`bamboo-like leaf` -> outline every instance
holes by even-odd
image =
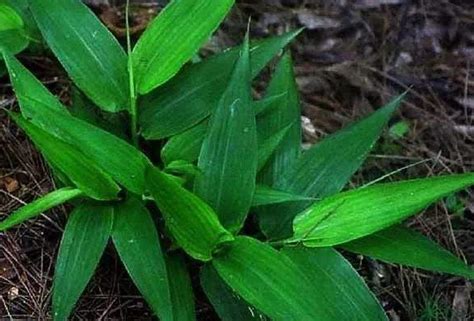
[[[14,54],[19,52],[25,49],[28,45],[29,41],[22,17],[18,14],[16,10],[9,5],[4,3],[0,3],[0,51],[4,50]]]
[[[66,175],[71,182],[88,196],[98,200],[109,200],[116,199],[117,195],[120,190],[119,186],[87,157],[73,146],[63,142],[57,138],[49,134],[35,125],[29,122],[19,115],[9,114],[15,121],[28,135],[50,163],[62,173]]]
[[[191,281],[184,258],[178,254],[172,254],[167,257],[166,263],[167,262],[168,277],[170,281],[172,305],[174,321],[196,321],[194,298]]]
[[[46,42],[76,84],[80,88],[99,106],[107,111],[113,112],[126,109],[129,101],[129,90],[127,66],[127,57],[123,49],[114,37],[87,6],[78,0],[52,0],[48,1],[36,0],[29,0],[30,8]]]
[[[215,112],[211,117],[208,131],[199,156],[198,166],[202,173],[195,178],[194,192],[211,206],[216,212],[224,227],[235,233],[241,229],[250,208],[254,191],[258,157],[255,113],[251,101],[249,47],[247,38],[227,89],[221,99]]]
[[[52,192],[22,207],[13,213],[4,220],[0,222],[0,231],[3,231],[21,223],[38,215],[41,213],[75,198],[83,195],[83,192],[78,189],[67,187],[65,187]]]
[[[17,60],[14,56],[7,52],[4,52],[3,55],[15,93],[21,108],[21,112],[24,117],[28,118],[35,114],[35,109],[51,109],[63,113],[68,114],[67,110],[55,96],[50,93],[38,79]],[[32,105],[31,101],[34,97],[36,103]]]
[[[363,280],[353,268],[338,252],[331,248],[315,248],[311,249],[300,246],[296,247],[283,248],[281,252],[289,257],[305,274],[325,300],[319,304],[323,305],[332,306],[334,315],[331,320],[348,321],[356,320],[361,321],[389,321],[382,307]]]
[[[308,247],[324,247],[344,243],[373,233],[395,224],[410,216],[415,214],[434,202],[445,196],[474,184],[474,172],[465,174],[445,176],[374,185],[364,188],[359,188],[329,197],[315,204],[296,216],[293,225],[295,234],[293,240],[301,241]]]
[[[164,83],[176,74],[187,61],[191,59],[201,46],[217,28],[234,3],[234,0],[182,0],[169,3],[161,13],[151,23],[140,38],[133,51],[133,61],[137,76],[138,91],[142,94],[146,94],[156,87]]]
[[[264,169],[268,162],[271,161],[274,154],[278,150],[280,145],[285,142],[289,133],[293,128],[295,126],[292,124],[287,125],[289,126],[284,127],[275,133],[274,135],[267,138],[264,138],[261,136],[258,137],[259,144],[258,153],[258,172]],[[260,123],[257,120],[257,129]]]
[[[318,290],[318,284],[313,284],[310,279],[289,257],[267,245],[251,238],[245,237],[237,237],[228,250],[213,259],[212,263],[222,279],[240,296],[256,308],[275,321],[328,320],[339,320],[337,311],[338,307],[332,300],[328,305],[325,298],[325,293]]]
[[[281,172],[275,172],[277,179],[272,187],[299,195],[318,198],[322,198],[338,192],[346,185],[352,175],[361,165],[374,145],[392,114],[400,104],[405,95],[401,95],[385,106],[366,118],[349,126],[334,134],[327,137],[307,151],[299,158],[294,165],[281,168]],[[291,222],[296,215],[310,205],[301,203],[291,205],[285,204],[281,207],[272,206],[268,209],[259,213],[260,225],[265,234],[272,239],[277,239],[291,236]]]
[[[21,17],[13,8],[6,4],[0,3],[0,32],[15,29],[22,29],[24,25],[23,21]]]
[[[222,279],[212,265],[206,265],[201,269],[200,278],[202,288],[222,321],[263,321],[268,320],[268,318],[252,307],[244,300],[235,293]]]
[[[264,185],[257,185],[255,191],[252,202],[252,207],[274,204],[290,202],[305,202],[313,200],[314,202],[314,199],[307,197],[293,194],[282,191],[276,190]]]
[[[423,269],[463,276],[470,279],[474,279],[474,270],[454,255],[426,237],[403,226],[394,226],[371,235],[339,245],[345,249],[352,252],[364,255],[390,263],[400,264]]]
[[[185,68],[165,85],[144,96],[140,103],[141,109],[139,120],[142,130],[142,135],[147,139],[159,139],[179,133],[197,124],[208,116],[216,107],[226,87],[236,60],[238,59],[241,48],[237,47],[230,50]],[[274,56],[294,38],[300,31],[285,34],[281,36],[268,39],[253,44],[251,48],[251,55],[252,77],[256,76]]]
[[[149,212],[139,200],[135,198],[130,198],[124,203],[115,206],[115,217],[112,238],[120,257],[133,281],[155,313],[163,321],[174,321],[171,300],[170,279],[167,272],[164,255],[161,248],[158,234],[152,218]]]
[[[89,203],[83,203],[72,212],[65,229],[61,243],[56,264],[53,288],[53,313],[55,321],[66,321],[74,306],[90,280],[96,268],[108,242],[112,227],[113,221],[113,210],[112,206]]]
[[[14,89],[19,101],[23,115],[34,124],[63,141],[75,147],[90,158],[94,163],[118,182],[134,193],[139,194],[144,193],[144,178],[145,168],[150,162],[142,153],[128,143],[110,133],[69,115],[64,108],[41,84],[33,75],[12,56],[5,55]]]
[[[179,246],[181,246],[189,255],[198,260],[207,261],[211,259],[214,252],[219,251],[219,248],[229,242],[233,241],[233,236],[226,230],[222,226],[218,220],[216,213],[206,203],[196,196],[179,185],[174,179],[155,168],[150,167],[146,174],[147,186],[164,217],[167,227]]]

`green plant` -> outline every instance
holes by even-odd
[[[67,108],[54,96],[6,49],[3,53],[22,114],[10,112],[11,116],[39,148],[63,187],[16,211],[0,223],[0,231],[10,228],[56,205],[73,199],[74,208],[66,225],[57,260],[52,300],[54,320],[66,320],[90,278],[110,238],[130,276],[160,320],[195,320],[192,287],[183,253],[200,262],[202,287],[222,320],[387,320],[385,313],[362,279],[338,251],[342,249],[385,261],[474,278],[474,272],[460,260],[425,237],[397,224],[438,200],[474,183],[473,173],[366,186],[340,193],[354,172],[359,168],[402,99],[402,95],[368,117],[326,138],[305,152],[301,151],[300,109],[290,53],[281,55],[265,98],[254,103],[251,94],[251,81],[299,32],[251,43],[247,37],[242,46],[229,50],[198,63],[185,65],[219,24],[233,4],[232,0],[172,1],[150,25],[133,49],[128,36],[127,53],[92,13],[79,0],[29,1],[32,13],[47,43],[79,89],[71,107]],[[165,144],[158,158],[144,152],[156,148],[153,140],[163,140]],[[250,214],[256,215],[258,226],[245,229]],[[161,218],[165,224],[154,224]]]

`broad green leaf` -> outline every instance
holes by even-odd
[[[236,234],[241,229],[249,211],[254,193],[258,157],[255,113],[251,101],[251,86],[248,38],[247,38],[240,57],[236,65],[228,86],[209,122],[209,127],[199,156],[198,165],[201,172],[195,179],[194,192],[211,206],[216,212],[223,226]]]
[[[305,202],[310,201],[315,199],[298,195],[297,195],[282,191],[276,190],[264,185],[257,185],[253,197],[252,203],[252,207],[289,202]]]
[[[0,0],[0,2],[13,8],[14,8],[21,18],[23,22],[23,28],[28,38],[34,40],[30,45],[37,43],[37,45],[40,45],[41,34],[33,17],[29,8],[28,0]]]
[[[127,109],[129,101],[129,90],[127,64],[127,57],[123,49],[115,38],[88,7],[79,0],[52,0],[48,1],[36,0],[29,0],[30,8],[46,42],[78,87],[99,106],[105,110],[112,112]]]
[[[287,256],[269,246],[254,239],[246,237],[237,237],[235,241],[230,245],[229,249],[213,259],[212,263],[222,279],[240,296],[256,308],[275,321],[298,321],[309,320],[339,321],[337,312],[338,306],[333,301],[328,305],[325,300],[325,293],[318,290],[318,284],[312,283],[310,278]]]
[[[320,301],[319,304],[333,307],[334,316],[334,320],[345,321],[350,321],[354,320],[361,321],[374,321],[378,320],[389,321],[382,307],[365,283],[363,279],[345,259],[338,252],[331,248],[316,248],[310,249],[299,246],[295,247],[283,248],[281,252],[290,258],[305,274],[321,295],[324,301]]]
[[[269,319],[251,306],[234,292],[232,290],[222,279],[212,265],[206,265],[201,269],[200,278],[202,287],[206,295],[212,304],[219,317],[223,321],[264,321]]]
[[[339,245],[343,248],[349,251],[367,256],[387,262],[405,265],[428,270],[459,275],[470,279],[474,279],[474,270],[454,255],[426,237],[416,232],[402,226],[394,226],[365,237],[346,243]]]
[[[183,175],[193,177],[199,174],[200,172],[198,168],[193,164],[183,160],[177,160],[170,163],[165,167],[164,171],[167,173],[179,175]]]
[[[182,187],[173,179],[168,175],[155,168],[150,167],[147,172],[146,177],[147,187],[163,215],[167,227],[179,246],[191,256],[198,260],[207,261],[211,260],[213,253],[217,251],[227,243],[233,241],[233,237],[228,231],[223,228],[218,219],[216,214],[211,207],[195,195]]]
[[[170,282],[172,304],[174,321],[196,321],[194,298],[193,290],[189,273],[188,272],[186,264],[183,257],[178,254],[172,254],[167,257],[166,263],[167,262],[168,277]]]
[[[286,141],[287,136],[294,126],[293,124],[289,124],[288,126],[284,127],[275,133],[274,135],[267,138],[258,137],[258,171],[259,172],[264,169],[267,164],[272,158],[273,154],[277,151],[279,146]],[[259,127],[259,123],[257,119],[257,128]]]
[[[277,66],[267,92],[267,96],[273,96],[285,94],[282,98],[274,101],[275,106],[271,107],[258,116],[258,131],[259,139],[264,140],[268,139],[274,136],[283,128],[290,126],[286,135],[273,153],[270,159],[259,174],[261,183],[272,186],[281,174],[293,166],[300,152],[301,138],[301,132],[300,117],[301,111],[292,60],[290,55],[286,53]]]
[[[43,130],[37,126],[29,122],[19,115],[9,114],[15,121],[27,134],[49,162],[58,170],[68,177],[71,182],[88,196],[98,200],[109,200],[116,199],[119,192],[120,188],[112,179],[99,168],[85,155],[79,151],[76,147],[64,142]]]
[[[113,221],[113,209],[111,206],[94,203],[83,203],[72,212],[66,226],[61,242],[57,259],[54,277],[52,302],[53,300],[53,317],[55,321],[66,321],[84,289],[85,289],[95,270],[108,242],[112,227]]]
[[[41,84],[33,75],[12,56],[6,55],[6,60],[14,89],[19,101],[22,113],[29,120],[54,136],[75,147],[90,158],[94,163],[118,182],[134,193],[141,195],[144,191],[144,177],[145,169],[149,161],[143,154],[130,144],[110,133],[72,116],[65,112],[63,107]]]
[[[293,224],[294,232],[293,240],[302,241],[307,247],[320,247],[336,245],[356,239],[373,233],[395,224],[410,216],[415,214],[434,202],[445,196],[474,184],[474,172],[465,174],[445,176],[374,185],[345,192],[323,199],[296,216]]]
[[[198,63],[186,67],[165,85],[144,96],[140,103],[141,110],[139,120],[143,136],[147,139],[159,139],[179,133],[197,124],[208,116],[216,108],[221,97],[226,88],[236,60],[238,59],[241,48],[237,47]],[[269,61],[301,31],[296,31],[255,43],[251,48],[251,57],[252,77],[256,77]]]
[[[29,118],[35,114],[37,109],[49,109],[68,114],[67,110],[55,96],[49,92],[47,88],[11,54],[4,52],[3,55],[9,74],[11,82],[21,108],[21,112],[24,117]]]
[[[0,32],[15,29],[21,29],[25,26],[21,17],[13,8],[8,5],[0,3]]]
[[[165,261],[156,227],[150,214],[141,201],[132,197],[125,202],[115,206],[114,224],[112,234],[112,239],[121,259],[133,281],[155,313],[164,321],[173,321],[173,314],[171,300],[170,280],[168,276]]]
[[[3,231],[21,223],[38,215],[54,207],[62,204],[70,200],[83,195],[83,192],[77,189],[66,187],[52,192],[22,207],[13,213],[4,220],[0,222],[0,231]]]
[[[275,172],[278,176],[272,187],[299,195],[318,198],[323,198],[338,192],[346,185],[350,178],[361,165],[374,145],[392,114],[400,104],[405,95],[401,95],[385,106],[366,118],[359,121],[324,139],[302,155],[293,166],[280,169],[282,173]],[[305,209],[310,203],[305,204],[301,203],[291,205],[285,204],[281,207],[272,206],[268,209],[259,213],[260,225],[265,234],[272,239],[284,238],[291,235],[291,223],[296,214]]]
[[[187,61],[191,59],[201,46],[217,28],[234,3],[234,0],[181,0],[179,1],[171,1],[165,8],[151,23],[140,38],[133,51],[133,61],[136,72],[138,90],[140,94],[145,94],[164,83],[175,75]]]
[[[174,161],[183,160],[190,162],[193,162],[197,160],[209,126],[209,121],[207,119],[189,129],[170,138],[161,151],[161,156],[166,165]],[[289,125],[279,131],[273,136],[263,140],[261,138],[258,142],[258,168],[262,167],[285,136],[291,125]],[[272,97],[269,99],[265,99],[254,102],[253,105],[254,110],[257,115],[259,111],[266,110],[269,105],[281,97]],[[257,120],[257,129],[258,127],[258,118]]]

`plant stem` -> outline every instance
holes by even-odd
[[[131,126],[131,133],[133,144],[138,148],[138,141],[137,118],[137,99],[134,79],[133,66],[130,34],[129,17],[129,7],[130,5],[129,0],[127,0],[125,9],[126,21],[126,29],[127,45],[128,63],[127,61],[128,67],[129,80],[130,92],[130,104]]]

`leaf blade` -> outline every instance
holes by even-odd
[[[88,203],[84,203],[78,207],[72,212],[65,229],[61,243],[55,270],[53,289],[53,311],[55,320],[66,320],[74,307],[75,304],[86,287],[96,268],[108,242],[112,227],[113,221],[113,209],[109,206]]]
[[[80,1],[75,0],[57,1],[51,1],[29,0],[31,11],[48,45],[76,84],[95,102],[106,111],[115,112],[127,108],[129,88],[128,84],[127,59],[125,52],[115,38],[88,7]],[[74,11],[73,15],[69,14]]]
[[[474,173],[466,173],[468,174],[452,175],[390,183],[373,185],[365,188],[356,189],[335,195],[322,200],[296,216],[293,224],[295,233],[294,240],[302,240],[306,246],[314,247],[330,246],[350,241],[370,234],[395,224],[409,216],[414,214],[442,197],[474,184]]]
[[[133,51],[133,61],[138,78],[138,90],[141,94],[145,94],[164,83],[177,73],[186,62],[197,52],[199,48],[217,28],[235,2],[231,0],[222,0],[218,1],[206,0],[197,2],[192,0],[183,0],[169,3],[161,13],[151,23],[140,38]]]
[[[470,279],[474,279],[474,270],[454,255],[426,237],[421,234],[402,226],[394,226],[363,238],[357,239],[341,245],[342,248],[351,252],[371,257],[386,262],[405,265],[432,271],[440,272],[463,276]]]
[[[3,231],[14,226],[23,222],[43,212],[61,204],[75,198],[83,195],[83,192],[78,189],[73,188],[69,187],[65,187],[52,192],[22,207],[18,210],[13,213],[8,217],[4,220],[0,222],[0,231]]]
[[[167,265],[168,273],[171,284],[171,297],[173,304],[173,315],[175,321],[196,321],[194,298],[190,275],[189,274],[184,260],[182,256],[177,254],[167,256]]]
[[[173,320],[173,315],[170,290],[170,280],[168,277],[164,254],[161,249],[159,236],[152,218],[149,212],[139,200],[135,198],[130,198],[126,202],[115,207],[114,224],[112,232],[112,239],[121,259],[133,281],[155,313],[162,320],[168,321]]]

